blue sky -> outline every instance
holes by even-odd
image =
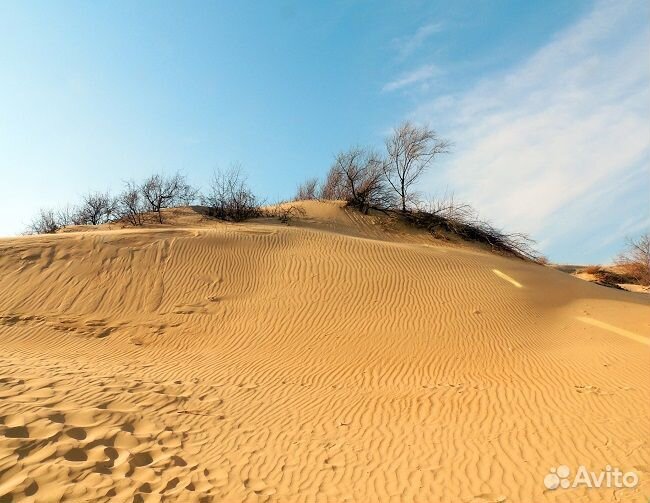
[[[643,2],[560,1],[354,2],[0,2],[0,236],[20,233],[39,207],[54,207],[75,201],[85,190],[110,188],[116,192],[123,180],[143,177],[155,171],[183,171],[194,185],[205,184],[214,168],[241,162],[255,190],[270,202],[291,196],[300,180],[326,172],[336,151],[357,143],[380,146],[390,128],[406,118],[428,123],[455,143],[453,153],[432,169],[419,187],[426,196],[450,193],[476,207],[483,216],[508,229],[530,233],[552,260],[566,262],[607,262],[621,248],[625,237],[638,234],[650,226],[650,7]]]

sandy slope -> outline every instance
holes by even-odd
[[[561,272],[469,248],[444,246],[424,236],[324,203],[311,203],[303,220],[289,227],[266,221],[236,225],[200,222],[181,228],[100,231],[0,240],[0,494],[11,494],[14,501],[349,501],[646,501],[650,491],[650,310],[648,297],[587,284]],[[600,471],[606,464],[637,472],[641,481],[637,489],[561,489],[545,492],[543,477],[558,463]]]

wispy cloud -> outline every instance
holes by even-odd
[[[436,124],[453,124],[446,133],[456,142],[456,154],[449,159],[444,183],[449,185],[459,197],[471,202],[487,217],[512,229],[530,232],[552,250],[562,250],[562,242],[584,234],[586,229],[595,234],[613,232],[595,218],[626,220],[631,228],[640,225],[629,212],[643,210],[650,184],[650,123],[646,115],[650,107],[650,67],[647,63],[647,49],[650,45],[650,28],[647,22],[647,7],[642,3],[601,2],[586,17],[560,34],[526,61],[507,72],[487,78],[465,93],[425,101],[413,113],[414,118]],[[616,190],[618,200],[591,197],[605,188],[613,191],[623,179],[629,180],[623,192]],[[640,221],[647,221],[648,205]],[[392,87],[399,88],[402,81],[396,81]],[[430,187],[441,180],[430,179]],[[604,200],[613,207],[603,209]]]
[[[394,91],[417,85],[427,85],[432,79],[440,74],[440,71],[436,65],[427,64],[399,76],[394,80],[384,85],[381,91],[388,92]]]
[[[430,23],[422,26],[417,29],[416,32],[408,36],[400,37],[393,40],[393,43],[397,50],[399,58],[403,59],[410,55],[423,45],[431,37],[442,30],[442,23]]]

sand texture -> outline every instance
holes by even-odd
[[[650,305],[649,296],[600,287],[549,268],[430,238],[375,216],[364,216],[334,203],[303,203],[307,213],[288,227],[270,219],[238,224],[207,222],[189,213],[172,225],[140,229],[106,229],[0,240],[0,493],[6,501],[136,501],[437,502],[646,501],[650,493]],[[601,470],[608,464],[637,472],[641,480],[635,489],[544,489],[543,478],[559,464]]]

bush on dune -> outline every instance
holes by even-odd
[[[308,179],[298,186],[294,200],[345,200],[348,206],[367,214],[372,210],[401,219],[405,223],[427,230],[437,236],[452,234],[464,239],[486,244],[496,251],[508,253],[521,258],[540,262],[544,260],[533,248],[534,242],[526,235],[519,233],[507,233],[478,218],[475,211],[467,205],[448,200],[435,201],[427,205],[422,204],[416,188],[422,177],[440,156],[449,152],[451,144],[427,126],[404,122],[393,130],[385,140],[383,153],[370,148],[355,146],[337,154],[323,182],[315,178]],[[263,209],[259,200],[249,186],[240,166],[235,164],[229,169],[216,171],[202,196],[179,172],[173,175],[153,174],[141,183],[126,182],[123,190],[115,199],[107,192],[94,192],[86,194],[78,207],[62,211],[42,210],[29,227],[29,233],[51,233],[71,224],[97,225],[108,222],[119,222],[125,225],[140,226],[154,218],[159,223],[164,223],[163,210],[191,204],[198,198],[205,207],[207,215],[221,220],[238,222],[257,217],[272,216],[287,224],[305,211],[295,205],[277,205],[272,209]]]
[[[628,239],[626,249],[617,258],[616,263],[625,274],[630,276],[635,279],[638,284],[645,286],[650,286],[650,233],[645,233],[635,239]]]
[[[249,187],[245,176],[240,166],[235,165],[225,171],[219,170],[214,172],[207,194],[201,198],[203,205],[207,206],[209,215],[218,219],[239,222],[252,218],[262,216],[261,206],[256,196]]]
[[[546,259],[534,249],[534,240],[522,233],[508,233],[479,218],[477,214],[472,207],[466,204],[458,204],[451,199],[447,201],[435,201],[411,211],[402,212],[403,220],[419,228],[423,228],[435,235],[446,233],[458,236],[465,240],[486,244],[493,250],[540,263],[545,263]]]

